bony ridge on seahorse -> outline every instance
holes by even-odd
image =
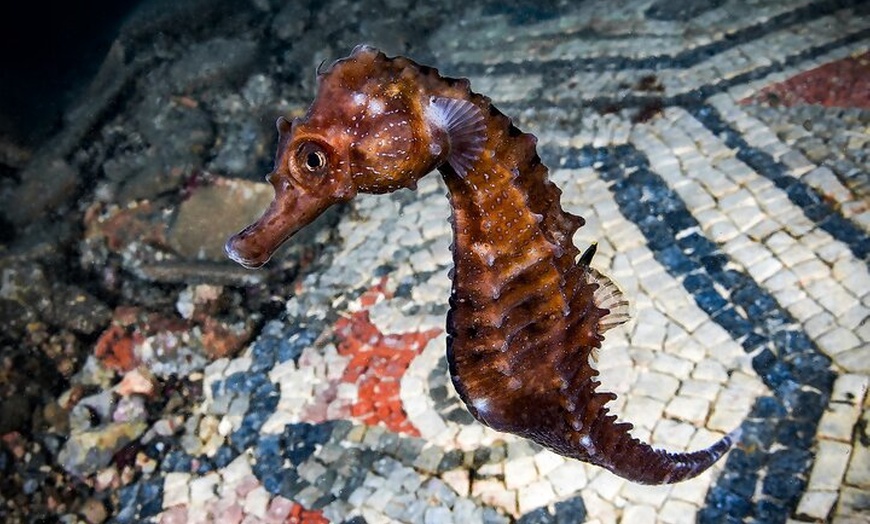
[[[584,220],[561,209],[559,189],[547,179],[547,169],[537,156],[535,136],[521,132],[484,97],[471,91],[467,80],[441,77],[437,71],[402,57],[389,58],[371,47],[362,46],[318,75],[318,93],[306,116],[291,122],[278,118],[279,140],[274,171],[266,177],[275,189],[275,199],[261,218],[229,239],[225,249],[230,258],[251,269],[263,265],[283,242],[331,206],[351,199],[358,193],[384,193],[415,186],[419,179],[437,168],[449,189],[454,234],[452,284],[447,321],[447,353],[453,384],[473,416],[492,428],[526,437],[560,454],[602,466],[625,479],[648,484],[671,483],[697,476],[717,461],[738,437],[735,431],[708,448],[690,453],[670,453],[652,448],[629,435],[631,424],[617,422],[604,405],[617,395],[598,391],[597,373],[588,360],[600,346],[605,331],[627,320],[625,302],[614,283],[590,267],[594,245],[581,255],[571,239]]]

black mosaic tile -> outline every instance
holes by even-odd
[[[735,494],[747,500],[751,500],[754,495],[758,478],[757,474],[740,471],[729,471],[719,477],[717,484],[719,488],[725,490],[730,493]]]
[[[758,354],[754,356],[752,362],[754,370],[760,375],[764,375],[769,374],[773,366],[778,362],[777,358],[769,348],[766,348]],[[752,333],[751,337],[765,338]],[[748,336],[746,340],[751,339]],[[745,345],[743,349],[746,349]]]
[[[762,484],[762,493],[769,496],[782,501],[787,508],[793,508],[797,503],[806,486],[806,481],[792,472],[786,473],[768,473],[765,478]]]
[[[504,460],[505,457],[504,452],[506,450],[495,447],[493,448],[478,448],[473,451],[473,467],[478,468],[487,463]]]
[[[259,439],[257,447],[254,451],[253,455],[257,459],[257,463],[275,459],[281,455],[283,445],[281,435],[264,435]]]
[[[445,471],[450,471],[451,469],[455,469],[462,465],[465,459],[465,453],[461,450],[457,449],[453,449],[446,452],[438,465],[438,472],[441,473]]]
[[[794,370],[795,377],[802,383],[822,391],[828,391],[832,389],[834,381],[836,378],[836,373],[828,368],[830,365],[830,360],[827,356],[814,353],[807,353],[794,356],[791,360]]]
[[[586,518],[587,512],[582,497],[578,496],[556,503],[554,509],[555,522],[558,524],[570,524],[578,522],[583,522]]]
[[[815,438],[815,425],[806,421],[786,420],[777,428],[776,437],[777,442],[787,442],[800,449],[810,449]]]
[[[275,444],[283,451],[283,456],[287,459],[294,465],[299,465],[310,457],[315,451],[317,446],[326,442],[331,437],[331,424],[327,423],[317,424],[300,423],[296,424],[290,424],[286,426],[279,442]]]
[[[741,341],[741,345],[747,353],[752,353],[764,346],[767,345],[768,341],[765,337],[756,333],[750,333]]]
[[[730,303],[729,306],[713,315],[712,318],[716,323],[731,333],[735,340],[739,339],[752,331],[752,323],[734,309]]]
[[[264,465],[253,468],[255,474],[269,492],[292,500],[296,495],[304,489],[310,486],[308,482],[298,476],[295,470],[289,468],[285,469],[278,465],[271,467]]]
[[[788,522],[788,508],[782,503],[776,500],[762,498],[757,505],[758,509],[756,518],[751,522],[778,524]]]
[[[402,439],[402,440],[396,453],[397,458],[405,465],[411,465],[416,458],[420,453],[424,447],[424,443],[422,439]]]
[[[469,414],[467,410],[459,406],[458,406],[443,415],[446,420],[459,424],[464,425],[475,423],[475,419]]]
[[[724,3],[724,0],[659,0],[655,2],[645,11],[645,15],[649,18],[666,21],[688,21],[710,10],[720,6]]]
[[[745,497],[724,489],[713,489],[709,493],[705,502],[705,506],[700,510],[697,516],[698,522],[724,523],[742,523],[744,518],[750,515],[752,508],[750,501]]]
[[[577,496],[557,503],[551,508],[543,507],[532,510],[523,515],[517,520],[517,524],[562,524],[582,522],[586,519],[586,509],[581,496]]]
[[[749,450],[737,447],[730,451],[726,462],[729,463],[729,471],[753,471],[758,469],[763,466],[765,460],[767,460],[766,454],[760,452],[756,450]],[[736,476],[743,476],[733,473],[729,473],[729,475]],[[754,490],[754,482],[753,487]]]
[[[539,2],[535,3],[521,2],[496,2],[484,4],[483,13],[487,15],[500,14],[507,16],[511,25],[526,25],[550,19],[559,16],[559,10],[556,3],[550,2]]]
[[[799,419],[810,421],[818,420],[824,412],[826,406],[830,395],[824,395],[812,390],[802,390],[795,393],[795,407],[794,416]]]
[[[660,259],[664,265],[672,268],[674,276],[680,276],[688,273],[695,269],[695,265],[693,263],[677,246],[672,244],[658,252],[658,259]]]
[[[709,255],[715,251],[715,246],[704,237],[696,231],[677,239],[677,244],[687,256],[695,257],[696,258],[700,257],[702,258]]]
[[[290,360],[296,361],[304,349],[312,345],[317,335],[317,331],[311,326],[299,327],[289,332],[282,332],[279,328],[271,329],[267,326],[262,335],[257,339],[252,348],[252,365],[249,372],[258,373],[270,370],[276,363],[281,363]]]
[[[684,288],[696,297],[696,298],[703,293],[710,297],[711,301],[714,295],[722,298],[713,288],[713,279],[707,274],[697,271],[699,272],[693,272],[685,277],[683,280],[683,284]]]
[[[160,465],[160,470],[167,472],[191,472],[193,460],[191,456],[179,450],[173,450],[163,456]]]
[[[517,524],[552,524],[555,520],[554,516],[545,508],[539,508],[526,513],[517,520]]]
[[[143,522],[149,518],[158,514],[162,509],[163,487],[163,477],[152,477],[119,489],[119,512],[114,516],[114,521],[122,524]]]
[[[227,466],[236,456],[234,450],[230,447],[226,445],[222,445],[222,446],[218,448],[211,460],[215,467],[216,468],[223,468]]]
[[[729,305],[728,301],[715,292],[706,287],[703,291],[699,290],[698,294],[694,297],[697,304],[704,312],[710,315],[714,315],[725,308]]]
[[[139,517],[145,519],[156,515],[162,511],[163,493],[163,489],[162,482],[156,482],[152,481],[144,485],[141,492],[143,502],[139,513]]]

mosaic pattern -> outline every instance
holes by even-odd
[[[563,193],[563,208],[588,219],[575,240],[580,246],[598,240],[597,265],[616,280],[633,302],[634,320],[609,333],[598,362],[603,389],[620,394],[610,410],[635,424],[635,436],[674,451],[702,448],[739,425],[743,438],[727,459],[696,479],[671,486],[636,486],[595,467],[561,458],[522,439],[489,430],[471,419],[453,390],[446,370],[444,325],[451,261],[446,189],[435,176],[425,178],[415,192],[357,197],[328,236],[317,237],[325,249],[304,271],[280,316],[271,320],[240,357],[215,359],[201,372],[202,404],[174,432],[147,431],[141,442],[156,466],[151,474],[121,489],[119,522],[367,522],[769,522],[806,521],[863,522],[870,517],[867,387],[870,374],[870,209],[867,204],[867,64],[870,17],[863,2],[763,2],[724,0],[700,2],[585,2],[569,13],[522,18],[511,12],[469,13],[468,24],[445,26],[428,41],[443,73],[469,75],[475,90],[488,95],[523,128],[538,135],[541,155]]]

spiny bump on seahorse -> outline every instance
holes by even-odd
[[[548,171],[537,154],[535,136],[520,131],[486,97],[471,91],[468,80],[443,77],[437,71],[402,57],[389,58],[372,47],[359,46],[347,57],[318,72],[318,93],[304,117],[290,121],[278,118],[279,138],[274,170],[267,176],[276,196],[261,218],[229,239],[225,250],[231,259],[251,269],[265,264],[282,243],[333,205],[350,200],[358,193],[387,193],[402,188],[415,188],[418,179],[437,169],[448,187],[453,235],[450,306],[447,318],[447,353],[452,382],[469,411],[484,425],[528,438],[564,456],[599,465],[628,480],[650,484],[672,483],[697,476],[721,458],[739,436],[734,431],[704,450],[677,454],[655,449],[630,435],[631,424],[618,422],[605,405],[617,395],[598,391],[597,371],[591,364],[607,330],[627,321],[627,303],[618,287],[606,276],[591,267],[595,243],[581,254],[571,239],[585,220],[560,208],[561,191],[548,179]]]

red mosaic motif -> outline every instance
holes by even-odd
[[[403,408],[400,395],[401,379],[415,357],[419,354],[429,341],[440,333],[439,329],[398,334],[383,334],[371,321],[367,309],[382,299],[389,298],[389,292],[385,289],[386,277],[359,298],[364,309],[342,318],[336,323],[336,333],[339,339],[338,348],[339,354],[351,357],[342,377],[342,382],[358,384],[358,401],[350,407],[351,415],[370,425],[382,424],[394,432],[415,436],[419,436],[419,431],[410,423]]]
[[[285,521],[286,524],[329,524],[330,521],[325,517],[324,517],[322,512],[318,510],[305,510],[301,505],[294,503],[292,508],[290,514]]]
[[[799,74],[785,81],[766,87],[757,95],[744,99],[740,103],[768,103],[772,105],[793,106],[797,105],[814,104],[830,107],[847,107],[870,108],[870,51],[859,55],[850,57],[823,65],[814,69]]]

